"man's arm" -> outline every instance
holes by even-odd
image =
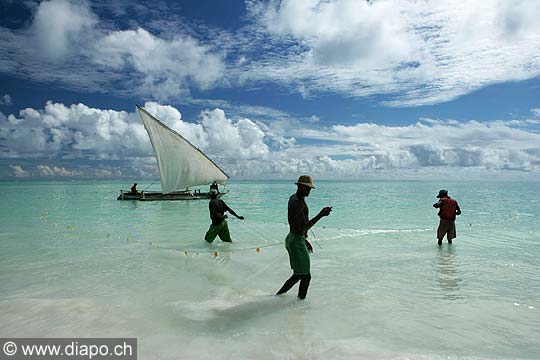
[[[306,225],[306,229],[305,238],[306,246],[309,252],[313,254],[313,248],[312,246],[307,239],[307,231],[318,222],[321,218],[329,215],[332,209],[332,207],[326,207],[322,209],[321,210],[315,217],[308,221]]]
[[[443,203],[440,199],[437,203],[433,204],[433,207],[436,208],[440,208],[442,205]]]
[[[457,202],[456,203],[456,215],[461,215],[461,210]]]
[[[306,232],[313,226],[323,217],[328,216],[332,210],[332,207],[324,207],[324,208],[320,210],[320,211],[315,217],[308,221],[308,222],[306,225]]]
[[[226,210],[227,211],[231,214],[237,218],[241,220],[244,220],[244,217],[242,216],[237,215],[234,211],[223,202],[223,204]]]

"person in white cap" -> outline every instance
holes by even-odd
[[[238,215],[230,208],[229,208],[225,202],[217,198],[218,194],[218,190],[212,188],[209,193],[211,199],[209,203],[210,219],[211,217],[212,222],[205,236],[205,240],[211,244],[218,235],[223,242],[232,242],[226,218],[225,212],[227,211],[240,220],[244,220],[244,217]]]
[[[309,253],[313,253],[313,249],[307,238],[307,231],[318,222],[321,218],[329,215],[332,209],[331,207],[325,207],[313,218],[309,220],[308,208],[305,199],[315,187],[310,176],[306,175],[301,175],[296,183],[298,191],[290,197],[288,204],[288,220],[290,231],[285,240],[286,248],[289,255],[290,264],[293,274],[284,284],[276,295],[280,295],[285,293],[289,290],[300,280],[298,298],[305,299],[311,279],[310,268],[310,258]]]

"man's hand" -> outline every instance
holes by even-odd
[[[331,213],[332,209],[332,207],[324,207],[319,213],[320,216],[322,217],[327,216]]]
[[[312,246],[306,238],[305,243],[306,241],[306,246],[308,250],[309,253],[313,253],[313,248]]]
[[[243,220],[244,220],[244,217],[242,216],[238,216],[238,219]]]

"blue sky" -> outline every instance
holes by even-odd
[[[318,178],[361,179],[537,179],[540,171],[540,21],[540,2],[533,0],[485,0],[472,3],[453,1],[342,0],[266,1],[68,1],[3,1],[0,5],[0,179],[101,178],[157,179],[157,171],[149,141],[135,112],[135,104],[141,104],[216,160],[234,178],[294,178],[301,173],[309,173]]]

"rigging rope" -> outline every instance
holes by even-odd
[[[149,185],[144,189],[141,191],[146,191],[147,189],[161,179],[157,179]]]

